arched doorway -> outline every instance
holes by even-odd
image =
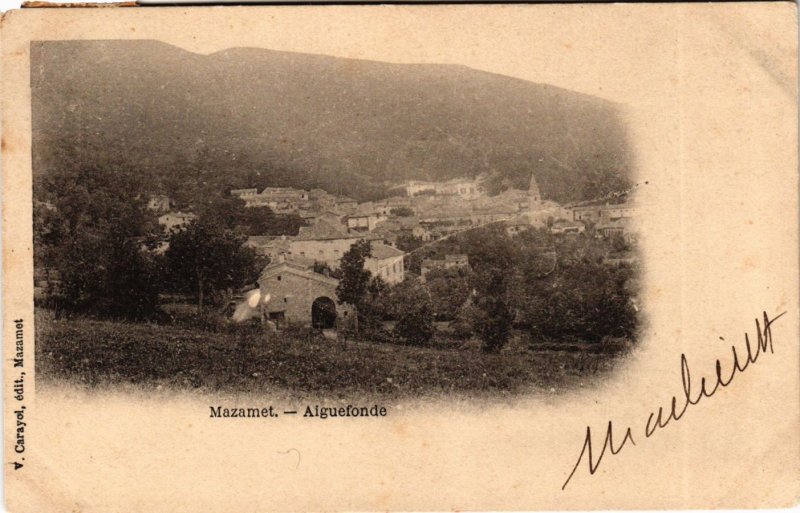
[[[311,314],[312,320],[312,327],[316,329],[329,329],[335,327],[335,323],[337,315],[336,310],[336,305],[332,299],[323,296],[316,299],[312,304]]]

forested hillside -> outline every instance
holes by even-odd
[[[525,188],[533,171],[545,198],[560,201],[590,198],[627,187],[632,163],[619,106],[596,97],[455,65],[395,64],[247,48],[231,49],[206,56],[192,53],[157,41],[53,41],[32,43],[33,153],[36,198],[59,193],[47,179],[58,174],[72,177],[93,168],[97,179],[110,172],[141,192],[162,192],[186,204],[200,195],[219,194],[233,187],[295,186],[308,189],[318,187],[362,200],[385,196],[388,184],[407,179],[441,179],[490,173],[499,184]]]

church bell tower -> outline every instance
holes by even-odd
[[[528,193],[528,197],[531,209],[537,206],[541,203],[541,197],[538,185],[535,178],[533,171],[531,171]]]

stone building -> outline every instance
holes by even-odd
[[[636,217],[638,210],[638,206],[631,203],[622,203],[620,204],[611,204],[597,205],[577,206],[572,208],[573,216],[573,221],[589,221],[595,223],[603,221],[613,221]]]
[[[348,216],[346,216],[346,220],[348,231],[358,233],[373,231],[378,224],[387,219],[387,217],[379,212],[367,213],[360,213],[356,213]]]
[[[334,328],[347,322],[352,316],[352,309],[348,306],[337,302],[336,289],[338,285],[338,280],[313,271],[310,265],[305,261],[295,261],[282,257],[268,265],[262,272],[258,282],[262,297],[269,293],[270,299],[262,307],[263,315],[281,328],[289,324],[297,324],[322,329]]]
[[[628,217],[621,217],[611,220],[602,220],[596,225],[596,229],[599,234],[605,237],[611,237],[615,235],[620,235],[628,242],[634,242],[637,238],[636,232],[633,228],[632,218]]]
[[[371,256],[365,260],[365,269],[371,272],[373,276],[380,277],[384,282],[392,284],[399,283],[404,280],[404,252],[398,249],[379,242],[372,241],[371,246]]]
[[[551,233],[560,235],[565,234],[577,234],[585,232],[585,226],[582,222],[576,221],[572,221],[561,219],[554,222],[550,229]]]
[[[258,190],[255,188],[249,188],[245,189],[232,189],[229,195],[238,197],[244,200],[251,198],[258,195]]]
[[[337,268],[342,257],[359,238],[357,235],[345,233],[343,227],[321,220],[310,226],[301,228],[299,234],[289,243],[289,252],[292,257],[298,257],[326,263],[333,268]]]
[[[399,217],[391,218],[379,224],[372,233],[376,236],[381,237],[384,243],[392,246],[396,246],[397,240],[400,236],[413,236],[425,242],[431,241],[431,235],[429,231],[421,226],[419,220],[415,217],[410,216],[408,217]]]

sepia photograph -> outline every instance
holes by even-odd
[[[640,313],[634,168],[637,163],[628,139],[624,105],[571,90],[453,64],[401,64],[241,47],[202,56],[159,41],[35,41],[31,43],[33,194],[37,380],[94,387],[129,384],[209,391],[280,391],[337,397],[518,394],[585,387],[609,373],[636,344]]]
[[[0,18],[2,102],[4,419],[4,505],[13,512],[402,512],[741,509],[795,507],[800,495],[800,244],[798,240],[797,11],[788,2],[351,5],[41,7],[37,1]]]

